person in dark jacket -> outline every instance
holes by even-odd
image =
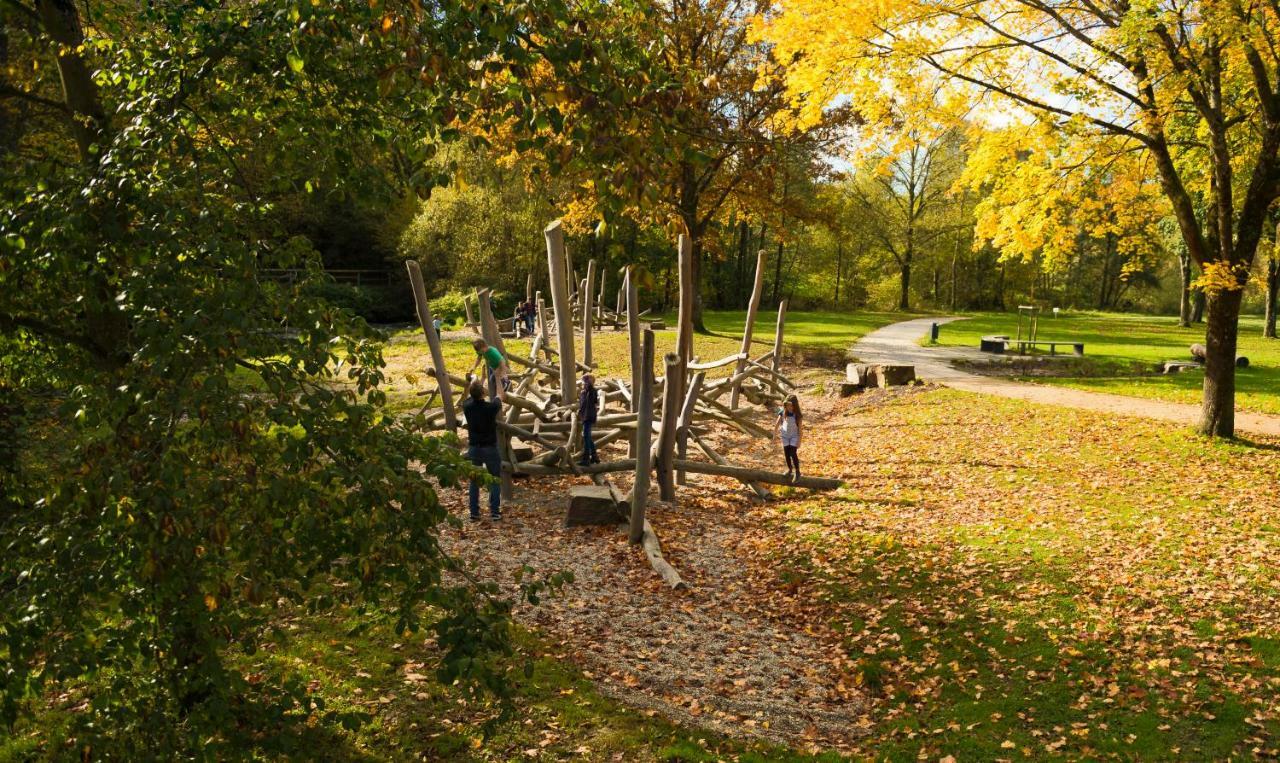
[[[501,460],[498,448],[497,429],[497,417],[502,405],[499,400],[486,400],[485,384],[477,380],[472,383],[469,390],[469,398],[462,407],[468,433],[468,457],[472,464],[484,467],[494,478],[501,478]],[[489,487],[489,503],[490,515],[493,520],[501,519],[500,503],[501,499],[500,484],[496,479]],[[470,482],[469,496],[470,519],[477,522],[480,518],[479,498],[480,481],[473,478]]]
[[[578,416],[582,427],[583,443],[583,453],[579,466],[585,466],[600,462],[592,434],[592,430],[597,418],[599,403],[598,392],[594,386],[594,377],[590,374],[585,374],[582,380],[583,387],[579,397]]]

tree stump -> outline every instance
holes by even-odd
[[[570,488],[570,500],[564,523],[566,527],[594,525],[616,525],[625,521],[619,504],[610,488],[605,485],[584,485]]]
[[[878,386],[882,388],[905,385],[915,381],[914,365],[878,365],[875,370]]]

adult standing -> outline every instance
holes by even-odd
[[[583,440],[583,451],[579,466],[585,466],[600,462],[592,431],[597,418],[599,403],[598,391],[594,386],[594,378],[591,374],[583,375],[578,411],[578,416],[581,423]]]
[[[484,467],[495,479],[489,486],[489,503],[490,515],[493,520],[501,520],[501,490],[500,486],[501,464],[497,435],[497,417],[501,408],[500,400],[487,400],[484,385],[478,381],[473,381],[469,390],[469,399],[462,405],[468,436],[468,458],[473,465]],[[469,492],[470,519],[477,522],[480,518],[479,498],[480,482],[474,478],[470,481]]]

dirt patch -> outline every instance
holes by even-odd
[[[1162,370],[1159,364],[1132,362],[1105,362],[1094,359],[1069,356],[1032,356],[994,356],[988,361],[975,361],[967,359],[958,359],[951,362],[955,368],[984,376],[1015,378],[1089,378],[1123,376],[1143,376],[1158,375]]]

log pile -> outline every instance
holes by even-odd
[[[765,255],[761,253],[740,352],[704,363],[692,356],[692,250],[684,235],[679,242],[681,307],[678,318],[676,352],[665,355],[661,376],[654,376],[654,331],[644,327],[631,267],[625,268],[613,310],[604,306],[604,272],[597,287],[595,261],[588,263],[586,278],[576,284],[558,220],[545,230],[551,313],[544,315],[542,294],[535,295],[539,310],[528,356],[507,352],[501,323],[493,315],[488,292],[480,290],[468,304],[468,325],[507,358],[511,380],[499,422],[499,447],[503,463],[504,496],[510,489],[510,476],[584,475],[590,477],[599,489],[578,491],[571,499],[567,520],[576,523],[615,516],[630,523],[631,541],[643,545],[653,566],[673,587],[684,585],[661,556],[660,547],[645,516],[651,473],[664,501],[673,501],[686,472],[734,477],[762,499],[771,495],[762,485],[789,483],[787,476],[733,465],[706,443],[711,428],[726,425],[753,436],[770,438],[771,432],[756,422],[744,403],[775,410],[795,386],[779,371],[786,303],[780,306],[772,349],[756,357],[751,356],[753,330],[762,288]],[[578,382],[581,374],[595,372],[591,344],[593,330],[603,327],[628,332],[630,371],[627,378],[596,379],[600,403],[593,438],[605,462],[584,466],[579,463]],[[447,371],[417,262],[407,263],[420,321],[430,350],[440,406],[424,412],[429,427],[456,430],[470,375],[460,377]],[[609,482],[609,474],[633,474],[633,489],[624,496]],[[794,484],[817,489],[838,488],[840,481],[806,477]],[[614,444],[626,446],[626,456],[611,457],[607,449]],[[727,368],[727,375],[708,382],[706,372]],[[690,441],[708,461],[690,458]]]

